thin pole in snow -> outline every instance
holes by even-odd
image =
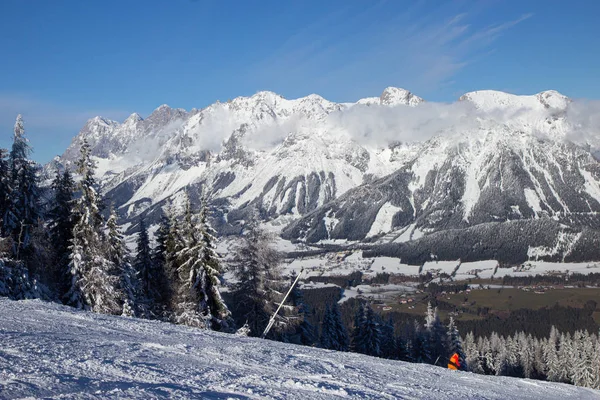
[[[263,333],[261,336],[262,339],[264,339],[273,325],[275,321],[276,316],[281,308],[285,302],[287,298],[295,286],[298,281],[304,270],[304,268],[302,268],[300,272],[294,281],[286,294],[281,302],[279,306],[273,315],[270,319],[268,324]]]

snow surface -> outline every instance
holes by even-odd
[[[13,301],[2,298],[0,304],[0,397],[4,399],[23,398],[66,398],[85,399],[116,398],[139,399],[164,398],[241,399],[325,399],[348,398],[383,399],[598,399],[600,392],[570,385],[504,377],[490,377],[425,365],[380,359],[351,353],[344,353],[205,331],[164,323],[80,312],[60,305],[37,301]]]

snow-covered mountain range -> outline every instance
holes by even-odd
[[[564,384],[505,377],[487,376],[461,371],[453,371],[425,364],[416,364],[371,357],[355,353],[340,352],[202,330],[155,321],[88,313],[60,305],[33,300],[15,301],[0,297],[0,336],[2,343],[0,350],[0,397],[9,399],[24,398],[64,398],[87,399],[121,398],[134,399],[336,399],[346,398],[381,399],[598,399],[599,391]]]
[[[469,92],[452,104],[430,103],[405,90],[389,87],[378,97],[362,99],[354,103],[333,103],[315,94],[291,101],[268,91],[189,111],[161,106],[145,119],[134,113],[122,123],[98,117],[90,119],[57,162],[69,167],[77,157],[81,138],[88,139],[98,162],[98,172],[104,193],[118,208],[123,219],[134,231],[136,218],[142,214],[153,222],[168,203],[178,203],[185,188],[195,201],[204,190],[216,210],[214,223],[222,234],[238,232],[237,222],[245,217],[250,207],[258,207],[262,219],[280,230],[286,239],[314,242],[336,240],[366,241],[402,247],[442,231],[483,229],[487,236],[497,223],[554,221],[554,234],[543,239],[525,238],[526,252],[563,258],[586,241],[594,241],[600,207],[600,166],[593,154],[600,145],[597,128],[584,117],[580,104],[552,90],[529,96],[519,96],[496,91]]]

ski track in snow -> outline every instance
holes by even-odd
[[[568,385],[502,377],[489,377],[420,364],[413,364],[237,336],[204,331],[160,322],[92,314],[37,300],[17,302],[2,298],[0,302],[0,399],[32,398],[91,399],[110,398],[144,399],[165,398],[234,399],[324,399],[347,398],[382,399],[599,399],[600,392]]]

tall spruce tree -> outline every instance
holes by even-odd
[[[65,170],[62,174],[57,169],[56,176],[52,184],[54,192],[54,204],[50,211],[50,216],[51,220],[49,225],[52,245],[54,249],[55,279],[57,290],[61,299],[69,289],[71,278],[69,271],[69,257],[74,225],[74,200],[75,184],[69,171]]]
[[[344,324],[343,324],[341,312],[338,303],[334,302],[331,308],[331,314],[333,325],[333,329],[335,346],[334,350],[343,351],[349,351],[350,347],[350,341],[348,333],[346,328]]]
[[[351,333],[351,351],[359,353],[366,353],[365,345],[362,341],[364,335],[363,332],[365,321],[365,311],[363,303],[359,301],[359,305],[355,313],[354,318],[353,327]]]
[[[447,345],[446,330],[439,317],[437,309],[432,307],[431,303],[428,303],[425,321],[425,329],[430,342],[429,347],[431,354],[431,363],[435,364],[437,360],[438,365],[445,365],[443,361],[449,359]]]
[[[29,245],[32,227],[36,224],[40,214],[40,194],[38,173],[39,167],[35,162],[28,158],[32,151],[25,134],[24,125],[21,115],[18,115],[15,123],[12,149],[9,156],[9,165],[11,172],[11,206],[6,216],[6,224],[13,238],[15,256],[19,259],[27,258],[29,251]]]
[[[100,200],[95,188],[94,170],[96,166],[91,158],[91,151],[87,140],[83,139],[80,151],[80,158],[76,161],[77,172],[82,176],[79,185],[81,196],[78,200],[75,207],[75,222],[70,250],[70,271],[72,278],[70,287],[66,295],[66,302],[72,306],[91,310],[95,312],[111,314],[122,314],[122,296],[118,289],[119,285],[119,276],[114,273],[114,264],[108,259],[104,243],[106,239],[102,231],[103,227],[103,219],[100,211],[101,205]]]
[[[429,332],[425,329],[422,328],[420,323],[415,320],[414,323],[414,330],[413,351],[414,353],[412,357],[416,363],[433,363],[431,352],[429,336]]]
[[[364,324],[362,331],[362,337],[360,341],[363,343],[365,354],[378,357],[381,356],[381,344],[382,340],[381,327],[379,319],[369,304],[366,304]]]
[[[153,275],[155,275],[154,282],[156,289],[156,294],[153,300],[153,312],[156,317],[165,320],[170,320],[171,306],[173,298],[173,286],[176,281],[176,276],[175,271],[168,267],[168,263],[171,258],[170,253],[174,247],[174,241],[171,235],[171,224],[170,222],[171,214],[162,216],[156,234],[156,244],[152,251],[151,256]]]
[[[398,357],[396,338],[394,327],[394,323],[391,314],[388,319],[385,323],[382,323],[382,327],[381,331],[382,335],[381,346],[381,356],[387,358],[393,359]]]
[[[178,274],[180,285],[178,292],[178,311],[177,318],[179,323],[222,331],[233,331],[233,325],[230,312],[223,300],[219,291],[222,269],[219,257],[215,249],[216,239],[210,226],[207,214],[208,210],[206,200],[204,200],[199,215],[193,214],[189,197],[186,197],[185,212],[182,227],[183,248],[177,253],[178,267]]]
[[[340,351],[349,351],[349,339],[347,331],[343,323],[340,310],[336,301],[331,307],[327,306],[323,319],[321,333],[320,344],[322,348]]]
[[[12,189],[11,184],[11,176],[8,159],[8,152],[5,148],[0,148],[0,237],[3,237],[7,235],[9,231],[7,224],[10,219],[9,214],[11,211],[11,193]]]
[[[158,278],[154,272],[155,269],[152,260],[150,241],[145,221],[141,216],[139,222],[140,231],[139,231],[136,243],[136,254],[133,262],[133,266],[139,283],[139,296],[138,300],[139,304],[144,304],[146,318],[154,314],[156,307],[156,301],[159,296],[157,292]]]
[[[114,207],[111,207],[109,217],[106,223],[107,232],[106,253],[108,259],[112,264],[108,274],[118,277],[118,282],[117,293],[122,297],[118,300],[122,303],[122,315],[131,317],[136,316],[143,317],[147,316],[147,306],[140,289],[139,278],[137,272],[130,261],[127,248],[126,248],[122,234],[117,223],[118,218]]]
[[[260,336],[267,325],[271,316],[275,310],[275,303],[280,295],[279,260],[279,255],[272,247],[272,236],[258,227],[254,219],[250,219],[245,228],[245,233],[241,239],[241,243],[236,249],[233,264],[236,277],[238,282],[233,286],[233,314],[238,326],[243,326],[247,321],[250,336]],[[278,330],[282,330],[286,324],[282,317],[278,317],[275,326],[270,332],[268,337],[275,337]]]
[[[319,340],[319,347],[326,349],[332,349],[335,347],[334,338],[334,324],[330,307],[327,304],[324,312],[323,317],[321,324],[321,332]]]

